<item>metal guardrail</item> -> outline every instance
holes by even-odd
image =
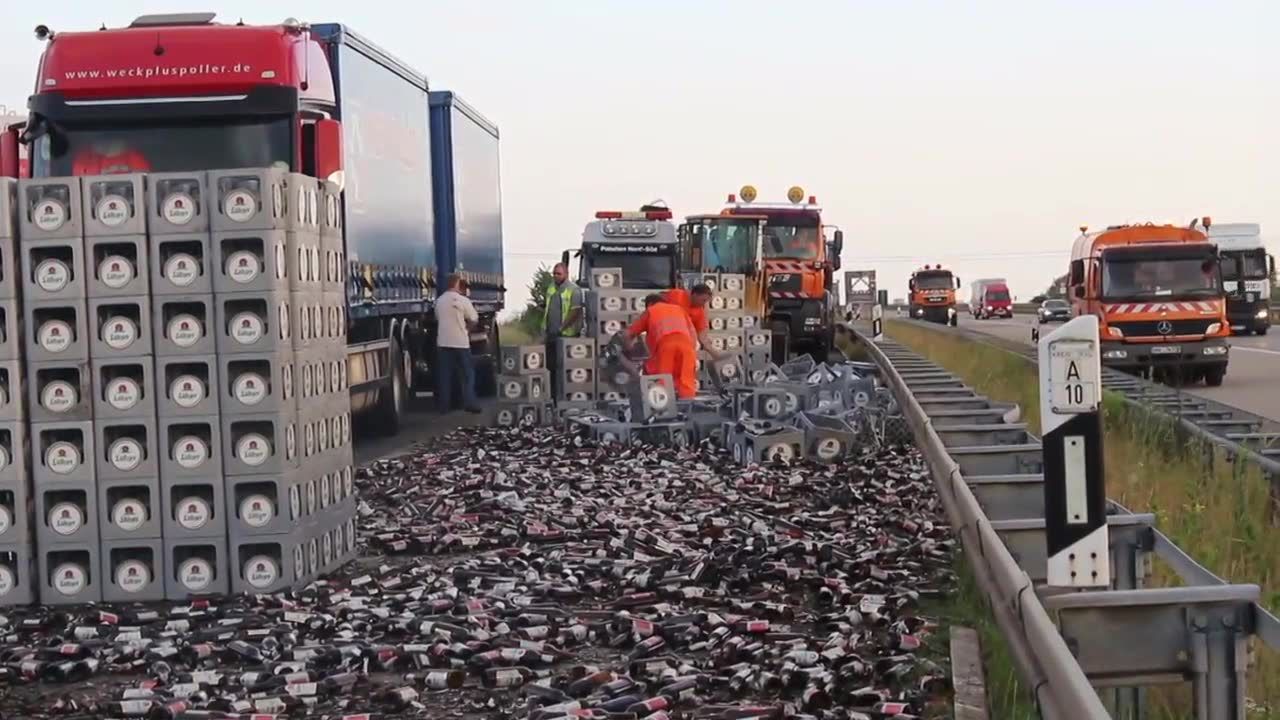
[[[1063,593],[1045,588],[1046,557],[1042,454],[1039,440],[1016,421],[1017,408],[981,397],[950,372],[889,340],[878,345],[861,336],[897,398],[926,458],[945,507],[1024,684],[1032,691],[1044,718],[1142,718],[1145,686],[1191,681],[1197,720],[1235,720],[1244,716],[1249,637],[1256,636],[1272,649],[1280,650],[1280,621],[1260,606],[1258,585],[1229,585],[1188,556],[1156,529],[1154,515],[1136,514],[1112,502],[1108,510],[1113,574],[1111,590]],[[1187,586],[1175,588],[1142,588],[1151,570],[1151,557],[1166,562]]]

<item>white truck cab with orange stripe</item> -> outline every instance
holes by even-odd
[[[1183,380],[1204,379],[1209,386],[1220,385],[1225,377],[1229,354],[1227,339],[1230,335],[1216,247],[1193,222],[1189,228],[1153,224],[1114,226],[1091,234],[1085,227],[1073,246],[1068,278],[1068,293],[1075,315],[1093,314],[1099,318],[1104,365],[1122,368],[1172,370]]]

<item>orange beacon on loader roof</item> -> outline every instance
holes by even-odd
[[[1227,371],[1229,328],[1216,248],[1193,220],[1189,227],[1150,224],[1114,226],[1091,234],[1086,227],[1074,242],[1068,277],[1068,293],[1075,315],[1093,314],[1099,318],[1103,365],[1168,375],[1187,381],[1204,380],[1209,386],[1221,385]],[[1203,218],[1203,227],[1209,227],[1210,218]]]

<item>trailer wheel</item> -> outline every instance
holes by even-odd
[[[402,351],[400,340],[393,336],[390,340],[388,351],[388,367],[390,374],[389,386],[380,390],[378,404],[374,412],[376,425],[379,432],[386,436],[393,436],[399,432],[408,401],[409,389],[405,373],[407,368],[411,368],[412,359],[410,353]]]
[[[500,337],[498,324],[495,318],[486,337],[483,353],[476,356],[476,397],[487,398],[496,396],[497,390],[497,378],[499,367]]]
[[[1257,336],[1263,336],[1267,335],[1269,328],[1268,326],[1260,326],[1262,327],[1257,327],[1254,331]]]

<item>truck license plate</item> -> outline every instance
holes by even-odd
[[[1156,354],[1166,355],[1173,354],[1177,354],[1181,353],[1181,347],[1177,345],[1156,345],[1158,346],[1153,346],[1151,351],[1153,355]]]

